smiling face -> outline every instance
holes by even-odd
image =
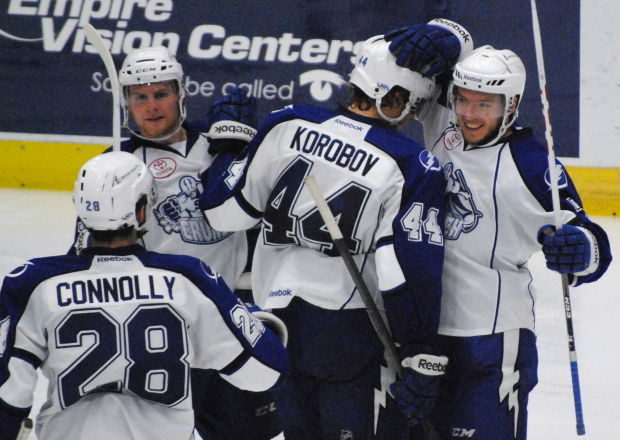
[[[128,106],[131,117],[140,130],[142,136],[148,139],[159,139],[170,135],[178,130],[180,123],[179,96],[173,81],[164,82],[142,85],[135,85],[129,86]],[[171,144],[182,139],[175,139],[183,132],[180,129],[172,138],[168,140]]]
[[[476,145],[482,145],[489,141],[496,136],[504,116],[504,99],[502,95],[474,91],[458,87],[455,92],[454,105],[457,119],[464,137],[468,143]]]

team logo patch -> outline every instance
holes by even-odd
[[[462,233],[468,233],[475,229],[483,215],[477,208],[472,192],[469,188],[463,172],[459,169],[455,169],[453,163],[449,162],[444,167],[444,173],[446,177],[447,184],[446,191],[446,201],[447,201],[445,218],[444,233],[445,238],[452,240],[456,240]]]
[[[441,166],[440,166],[439,162],[434,155],[426,150],[422,150],[419,155],[419,160],[422,165],[426,171],[437,171],[441,170]]]
[[[457,148],[463,144],[463,137],[461,132],[455,128],[451,127],[444,133],[444,137],[443,139],[444,143],[444,147],[448,150],[453,150]]]
[[[165,157],[156,159],[147,166],[155,179],[162,179],[168,177],[173,174],[176,169],[177,165],[175,160],[171,158]]]
[[[566,188],[568,185],[568,180],[564,168],[560,164],[556,164],[557,184],[559,189]],[[547,185],[551,188],[551,179],[549,169],[548,167],[545,173],[545,181]]]
[[[22,265],[16,268],[8,274],[7,273],[6,277],[11,278],[15,278],[21,276],[27,270],[29,266],[33,266],[34,265],[32,262],[28,261]]]
[[[178,184],[179,192],[168,196],[153,209],[154,216],[166,234],[180,234],[181,239],[186,243],[203,244],[216,243],[230,236],[233,232],[221,232],[214,229],[209,225],[199,206],[199,200],[203,190],[203,185],[198,179],[188,175],[180,178]]]
[[[217,283],[218,282],[219,274],[212,268],[206,264],[202,261],[201,262],[201,267],[203,270],[207,277],[213,280]]]

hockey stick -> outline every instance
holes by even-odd
[[[89,42],[97,51],[104,63],[111,82],[112,95],[113,101],[113,151],[120,151],[120,107],[119,84],[118,77],[112,56],[106,47],[103,40],[97,30],[89,23],[84,23],[84,30]]]
[[[371,323],[384,347],[386,351],[388,360],[396,369],[398,377],[401,375],[401,367],[395,345],[387,328],[384,322],[360,272],[356,265],[333,215],[313,175],[310,175],[305,178],[305,182],[316,203],[320,214],[327,227],[334,244],[343,260],[366,307]]]
[[[332,240],[344,262],[365,305],[370,321],[385,349],[388,365],[392,365],[395,369],[398,377],[402,376],[402,370],[401,366],[395,345],[366,284],[347,246],[342,234],[332,213],[322,193],[314,176],[310,175],[305,178],[305,182],[310,192],[316,203],[320,214],[327,227]],[[422,424],[427,440],[439,440],[439,437],[432,425],[427,421],[423,421]]]
[[[552,136],[552,130],[549,113],[549,104],[546,91],[546,79],[540,29],[536,1],[531,0],[532,21],[536,55],[536,60],[541,94],[542,108],[545,124],[545,134],[548,152],[548,162],[555,226],[557,231],[562,225],[560,217],[560,206],[558,184],[558,174],[555,161],[554,143]],[[585,435],[585,429],[583,417],[575,341],[573,328],[570,296],[567,275],[563,273],[561,277],[562,283],[564,305],[568,338],[568,344],[574,402],[576,418],[576,430],[578,435]]]

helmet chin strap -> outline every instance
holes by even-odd
[[[123,128],[124,127],[134,135],[144,140],[165,144],[170,139],[178,133],[181,129],[183,120],[179,118],[179,121],[175,128],[165,135],[161,137],[155,138],[151,138],[143,136],[142,134],[134,130],[126,123],[123,124]]]

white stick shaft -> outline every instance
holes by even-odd
[[[558,172],[555,161],[555,154],[549,110],[549,102],[547,97],[546,82],[546,78],[542,45],[540,28],[536,3],[536,0],[531,0],[532,16],[533,28],[539,83],[541,94],[541,99],[545,124],[545,137],[547,142],[549,175],[552,195],[552,203],[554,214],[554,219],[556,228],[561,227],[560,208],[558,181]]]
[[[545,123],[545,129],[548,152],[548,163],[555,224],[557,230],[561,227],[560,208],[557,167],[556,166],[551,124],[549,114],[549,104],[546,92],[546,81],[543,52],[536,0],[531,0],[532,20],[538,73],[541,92],[541,98]],[[570,298],[567,275],[563,273],[561,277],[564,303],[566,325],[568,337],[568,344],[571,372],[572,385],[576,419],[576,430],[578,435],[585,435],[585,429],[581,397],[577,359]]]
[[[108,76],[111,82],[112,95],[113,99],[113,147],[114,151],[120,151],[120,94],[118,77],[112,56],[111,55],[99,33],[90,23],[85,23],[84,30],[89,42],[97,51],[103,61],[107,71]]]

